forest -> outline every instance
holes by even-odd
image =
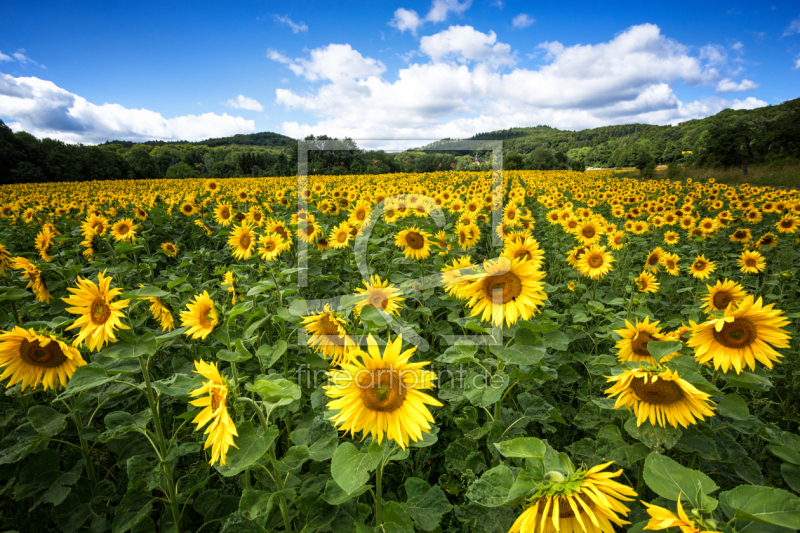
[[[745,175],[751,164],[795,164],[800,158],[800,98],[779,104],[751,110],[726,110],[707,118],[687,121],[675,126],[659,126],[643,124],[616,125],[578,131],[567,131],[545,126],[510,129],[476,134],[469,140],[503,140],[504,168],[511,170],[543,170],[636,167],[647,177],[656,165],[669,164],[691,167],[740,167]],[[190,142],[149,141],[142,143],[113,140],[97,146],[73,145],[49,138],[39,139],[24,131],[14,132],[0,120],[0,184],[12,183],[207,177],[215,178],[280,176],[295,175],[298,167],[297,141],[287,136],[267,132]],[[457,140],[446,139],[418,148],[397,153],[360,149],[353,139],[337,140],[332,149],[323,150],[323,141],[335,140],[325,135],[311,136],[306,141],[319,142],[320,149],[308,153],[308,174],[337,175],[430,172],[440,170],[485,170],[493,166],[489,152],[478,153],[460,149]]]

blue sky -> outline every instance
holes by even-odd
[[[401,0],[394,2],[294,2],[243,2],[83,3],[66,1],[49,3],[5,2],[0,23],[0,117],[15,129],[74,142],[95,143],[114,138],[144,140],[153,138],[194,140],[237,133],[273,131],[299,138],[309,133],[387,140],[363,144],[390,147],[416,143],[402,140],[469,136],[480,131],[541,124],[567,129],[635,122],[666,124],[713,114],[726,107],[751,108],[800,97],[800,6],[795,2],[692,2],[680,3],[518,2],[437,0],[420,2]]]

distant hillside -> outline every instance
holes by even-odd
[[[126,148],[130,148],[136,144],[142,144],[152,146],[182,145],[187,144],[214,147],[231,145],[246,146],[257,146],[271,148],[280,148],[296,146],[296,140],[290,137],[281,134],[269,132],[262,132],[250,134],[239,134],[227,137],[215,138],[192,142],[186,141],[160,141],[154,140],[138,143],[131,141],[118,141],[120,140],[109,141],[100,145],[103,146],[114,144]]]
[[[522,127],[475,134],[467,140],[503,140],[504,154],[522,154],[528,161],[539,151],[537,159],[547,159],[545,151],[553,155],[564,154],[568,160],[582,159],[587,166],[604,167],[635,166],[643,154],[652,158],[656,164],[665,164],[682,158],[683,152],[691,152],[696,155],[704,150],[709,131],[716,127],[733,126],[745,123],[764,130],[780,126],[788,134],[781,139],[784,156],[798,157],[797,139],[800,134],[797,130],[800,126],[800,99],[794,99],[781,104],[750,110],[738,110],[726,109],[713,116],[684,122],[676,126],[659,126],[644,124],[617,125],[577,131],[561,130],[547,126]],[[423,146],[421,150],[442,150],[457,146],[458,141],[446,139]],[[469,151],[459,150],[458,155],[466,155]]]

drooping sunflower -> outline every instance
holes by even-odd
[[[789,324],[789,320],[783,317],[783,311],[774,309],[774,304],[764,305],[761,298],[755,301],[753,295],[748,295],[736,307],[729,305],[726,309],[723,317],[710,320],[700,324],[691,323],[693,331],[687,345],[694,348],[695,358],[700,364],[712,361],[715,368],[727,373],[729,368],[734,368],[738,375],[746,366],[754,371],[756,360],[771,369],[781,356],[774,348],[789,348],[790,335],[781,328]]]
[[[228,292],[232,293],[232,298],[231,305],[235,305],[238,296],[236,292],[235,283],[233,272],[229,271],[225,271],[224,278],[221,284],[223,287],[227,287]]]
[[[282,253],[291,248],[291,242],[286,242],[280,234],[271,232],[263,235],[259,238],[259,247],[258,252],[261,258],[266,261],[271,261],[277,258]]]
[[[52,245],[53,233],[50,228],[50,225],[45,225],[35,238],[35,248],[39,253],[42,260],[49,263],[52,259],[48,254],[50,246]]]
[[[112,226],[111,233],[114,239],[119,242],[128,242],[134,239],[135,237],[136,226],[131,219],[124,219],[117,222]]]
[[[16,325],[11,331],[1,331],[0,336],[0,369],[5,369],[0,376],[0,381],[10,378],[6,386],[10,387],[21,381],[22,392],[29,387],[34,390],[41,384],[45,390],[65,387],[78,366],[87,365],[77,349],[68,345],[53,335],[39,334],[32,328],[27,330]]]
[[[618,351],[617,358],[621,363],[634,362],[641,362],[654,363],[656,362],[648,350],[647,346],[648,342],[664,340],[664,336],[661,332],[661,328],[658,327],[659,321],[650,322],[649,317],[645,317],[643,322],[636,320],[635,325],[626,320],[624,329],[614,330],[621,338],[615,346]]]
[[[196,296],[187,305],[187,310],[180,313],[181,322],[181,326],[190,328],[183,333],[193,339],[204,339],[211,333],[218,322],[218,316],[215,304],[206,291]]]
[[[680,495],[679,496],[677,506],[677,515],[668,509],[647,503],[642,501],[641,503],[646,506],[650,519],[644,530],[665,530],[671,528],[678,528],[683,533],[722,533],[708,529],[701,521],[696,524],[694,520],[699,520],[698,518],[690,519],[685,512],[682,505]]]
[[[176,246],[170,242],[166,242],[161,244],[160,248],[170,257],[175,257],[179,251],[177,246]]]
[[[430,256],[431,243],[429,239],[430,234],[414,227],[400,231],[395,237],[395,245],[403,250],[405,257],[410,257],[420,261]]]
[[[749,251],[744,251],[737,260],[737,264],[739,265],[742,272],[748,274],[757,274],[763,271],[766,267],[766,260],[762,254],[754,250]]]
[[[174,319],[172,314],[164,303],[157,297],[143,297],[141,299],[150,301],[150,305],[149,309],[152,314],[154,319],[159,321],[163,331],[168,332],[174,330]]]
[[[381,281],[380,277],[377,274],[370,277],[369,281],[363,281],[365,288],[356,288],[354,292],[365,297],[354,303],[356,312],[359,313],[366,306],[371,306],[390,315],[399,315],[400,305],[405,299],[401,296],[402,292],[393,284],[389,284],[388,280]]]
[[[695,259],[689,270],[694,278],[703,280],[708,278],[712,272],[714,272],[716,268],[714,263],[706,259],[702,254]]]
[[[729,304],[733,303],[735,306],[747,296],[747,293],[740,284],[726,278],[723,282],[718,280],[714,286],[706,285],[709,293],[703,300],[705,303],[700,307],[709,312],[726,310]]]
[[[331,359],[334,365],[339,365],[346,360],[346,354],[356,345],[347,332],[345,320],[332,311],[330,304],[326,304],[322,312],[301,317],[305,328],[311,335],[307,338],[307,344],[316,352],[321,352],[325,359]]]
[[[656,293],[660,288],[660,283],[657,282],[655,277],[651,272],[643,271],[638,277],[633,280],[638,290],[643,293]]]
[[[517,258],[522,257],[531,262],[535,265],[537,269],[541,269],[544,263],[544,250],[540,248],[539,242],[533,237],[526,236],[525,238],[520,240],[506,241],[502,255],[512,260]]]
[[[411,441],[417,442],[423,438],[423,433],[429,433],[434,420],[426,405],[441,406],[440,402],[421,390],[434,388],[435,372],[421,369],[429,362],[408,363],[417,348],[412,348],[402,352],[402,335],[388,341],[382,355],[375,339],[370,335],[367,340],[367,351],[351,350],[347,361],[342,363],[340,369],[328,372],[331,385],[323,386],[328,397],[333,398],[327,405],[328,409],[336,413],[330,418],[338,428],[353,435],[357,432],[370,433],[380,444],[384,438],[393,440],[404,450]]]
[[[471,283],[463,288],[462,294],[469,299],[466,305],[472,309],[471,316],[481,316],[482,322],[490,322],[495,326],[501,326],[504,320],[507,325],[515,324],[519,318],[529,320],[548,298],[543,289],[545,272],[537,269],[536,265],[521,258],[511,260],[505,257],[501,257],[496,260],[486,260],[482,266],[482,272],[476,275]]]
[[[208,363],[201,360],[195,362],[195,373],[199,373],[208,380],[200,388],[189,392],[192,397],[205,396],[188,402],[192,405],[203,408],[191,422],[197,424],[198,431],[211,421],[204,433],[208,435],[203,449],[211,447],[212,451],[210,463],[212,465],[219,461],[221,465],[225,465],[228,451],[231,445],[238,449],[233,439],[238,435],[236,427],[228,412],[227,405],[229,390],[227,380],[221,376],[216,363]]]
[[[577,268],[580,274],[590,279],[597,280],[603,277],[610,272],[613,268],[611,264],[614,260],[612,254],[605,251],[605,248],[597,245],[591,245],[587,247],[586,251],[577,262]]]
[[[194,222],[195,225],[205,231],[208,236],[212,235],[212,231],[202,220],[198,219],[197,218]]]
[[[251,224],[243,221],[240,225],[235,227],[228,239],[228,243],[232,248],[232,255],[239,260],[246,260],[250,258],[256,245],[256,236],[253,231]]]
[[[589,469],[572,472],[566,477],[558,472],[548,473],[549,478],[526,503],[527,508],[516,520],[508,533],[612,533],[616,531],[615,526],[623,526],[630,523],[619,516],[627,517],[630,511],[621,501],[632,501],[638,494],[629,487],[613,480],[622,474],[622,469],[615,472],[603,472],[613,461]]]
[[[43,303],[48,303],[53,298],[48,289],[42,276],[41,271],[37,266],[25,258],[21,257],[17,257],[10,260],[9,263],[14,270],[24,270],[21,280],[29,280],[25,288],[32,288],[34,294],[39,301]]]
[[[66,303],[74,306],[66,308],[67,312],[80,315],[67,329],[81,328],[73,342],[73,346],[78,346],[84,342],[91,351],[97,351],[110,341],[112,343],[117,340],[114,334],[117,329],[130,329],[120,321],[125,315],[122,310],[128,306],[130,300],[112,301],[115,297],[122,293],[121,288],[109,289],[113,277],[105,276],[105,271],[98,273],[98,284],[79,276],[77,280],[78,288],[67,288],[73,295],[61,299]]]
[[[615,408],[625,407],[633,411],[637,419],[637,427],[649,419],[651,425],[664,427],[668,424],[676,428],[680,425],[686,428],[713,415],[714,402],[710,400],[711,395],[701,392],[690,383],[680,377],[677,373],[665,368],[649,370],[639,368],[626,371],[616,376],[606,378],[615,384],[604,392],[612,398],[617,396]]]

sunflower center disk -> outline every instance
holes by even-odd
[[[218,391],[212,389],[210,396],[211,405],[210,406],[212,411],[215,412],[218,410],[222,402],[221,401],[220,395]]]
[[[392,412],[398,409],[403,405],[407,393],[407,389],[402,378],[401,372],[393,369],[379,369],[363,373],[358,380],[358,385],[361,390],[361,398],[365,406],[372,411],[385,412]]]
[[[98,297],[92,303],[90,309],[90,317],[93,324],[98,325],[102,325],[106,323],[112,311],[106,301],[102,298]]]
[[[20,345],[20,355],[23,360],[30,365],[45,368],[52,368],[61,365],[67,358],[63,353],[57,342],[51,342],[46,346],[42,347],[37,340],[33,342],[23,339]]]
[[[713,302],[714,306],[718,309],[726,309],[728,305],[732,300],[732,298],[730,294],[726,292],[719,292],[713,296]]]
[[[507,303],[518,297],[522,291],[522,287],[520,279],[513,272],[507,272],[487,277],[483,282],[483,290],[486,298],[493,302],[499,295],[502,290],[502,303]]]
[[[680,401],[684,396],[683,391],[679,385],[674,382],[660,379],[654,382],[645,382],[644,378],[636,377],[631,382],[631,387],[636,394],[641,400],[654,405],[665,405],[674,403]]]
[[[406,236],[406,242],[409,247],[415,250],[423,249],[424,244],[424,240],[422,236],[418,233],[414,232],[409,232]]]
[[[207,328],[212,327],[213,325],[208,318],[211,311],[211,307],[207,307],[207,308],[203,310],[199,315],[199,322],[202,327]]]
[[[631,344],[631,348],[634,353],[639,356],[652,356],[647,348],[648,343],[654,340],[647,332],[640,332],[636,338],[632,340]]]
[[[588,259],[589,264],[594,268],[597,268],[603,265],[603,258],[600,256],[595,255]]]
[[[751,344],[756,340],[757,336],[756,326],[745,319],[740,318],[732,322],[726,322],[721,331],[717,332],[714,328],[712,331],[714,338],[721,344],[729,348],[737,349],[742,348]]]
[[[249,235],[242,235],[240,239],[240,243],[242,248],[247,248],[250,246],[251,240]]]

